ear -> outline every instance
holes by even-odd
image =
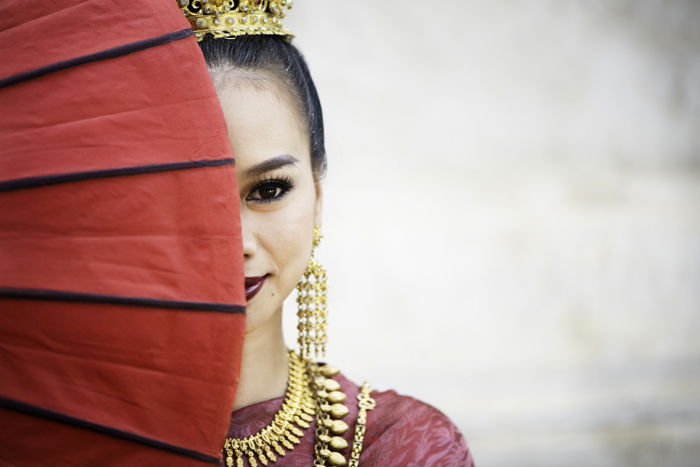
[[[322,186],[320,182],[315,182],[315,189],[316,197],[315,202],[314,217],[314,221],[315,225],[322,226],[322,216],[323,194],[323,190]]]

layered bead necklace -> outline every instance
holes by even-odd
[[[318,364],[302,359],[296,352],[289,350],[289,375],[286,393],[282,406],[274,417],[272,423],[251,436],[242,439],[227,438],[224,444],[225,463],[229,467],[244,467],[246,463],[252,467],[274,463],[301,442],[305,430],[310,427],[315,414],[317,420],[316,435],[314,450],[314,466],[323,466],[327,465],[340,466],[348,464],[345,458],[339,451],[348,447],[348,443],[340,436],[350,428],[342,419],[350,412],[344,404],[346,396],[340,389],[340,384],[331,377],[338,375],[338,370],[328,365]],[[354,445],[352,454],[354,458],[358,447]],[[362,429],[364,435],[364,419]],[[361,440],[358,448],[361,450]]]

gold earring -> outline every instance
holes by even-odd
[[[317,246],[323,238],[318,225],[314,227],[313,243],[310,260],[299,282],[296,287],[297,291],[298,343],[301,356],[306,359],[310,358],[312,350],[316,357],[325,355],[327,338],[327,282],[325,269],[316,262],[314,255]]]

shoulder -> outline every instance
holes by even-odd
[[[376,402],[376,408],[367,415],[367,428],[361,464],[371,466],[375,465],[390,466],[473,466],[473,461],[463,435],[450,419],[436,408],[412,397],[401,395],[394,391],[375,392],[371,393]]]

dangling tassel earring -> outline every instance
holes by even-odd
[[[316,357],[325,356],[327,337],[327,286],[325,269],[317,263],[314,257],[315,250],[322,239],[318,225],[314,227],[313,243],[310,260],[299,282],[296,287],[297,291],[298,342],[300,355],[305,359],[310,359],[312,350]]]

